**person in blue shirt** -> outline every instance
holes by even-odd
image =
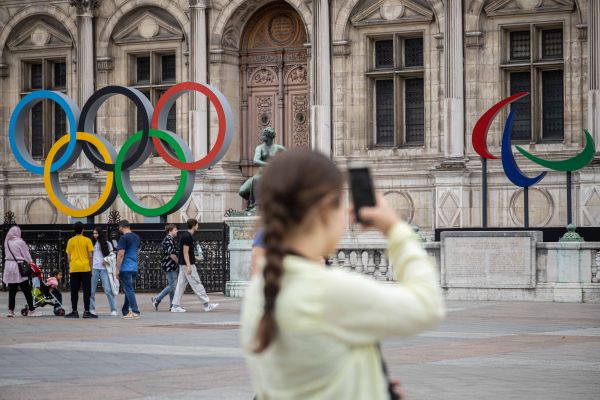
[[[118,251],[116,265],[116,275],[121,281],[125,294],[124,303],[122,309],[123,319],[140,319],[140,312],[137,303],[134,289],[136,276],[138,271],[138,258],[141,241],[139,236],[135,233],[131,231],[130,222],[122,219],[119,223],[119,230],[122,235],[119,240],[117,247]]]

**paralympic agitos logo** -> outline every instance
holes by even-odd
[[[543,172],[532,178],[525,176],[516,163],[511,147],[511,139],[513,122],[516,110],[512,109],[509,114],[503,132],[501,148],[501,158],[504,171],[508,179],[517,186],[525,188],[532,186],[542,180],[547,172]],[[543,159],[535,156],[525,150],[519,146],[515,146],[518,151],[524,156],[533,162],[539,165],[552,170],[566,172],[572,172],[583,168],[591,162],[594,156],[595,150],[595,146],[593,138],[587,130],[585,130],[586,144],[584,148],[580,153],[573,157],[565,160],[555,161]],[[472,142],[474,149],[482,158],[489,159],[496,159],[497,157],[491,154],[487,148],[486,139],[489,127],[495,117],[502,108],[523,97],[530,94],[527,92],[521,92],[513,95],[498,102],[482,115],[475,125],[472,134]]]
[[[137,89],[118,86],[107,86],[94,93],[80,110],[71,98],[59,92],[43,90],[33,92],[24,97],[17,105],[12,114],[9,127],[9,143],[16,160],[29,172],[43,176],[49,199],[58,210],[72,217],[80,218],[97,215],[109,208],[119,194],[124,202],[136,213],[150,217],[170,214],[182,207],[187,201],[193,190],[196,170],[208,168],[221,160],[230,146],[234,133],[233,114],[227,99],[219,90],[212,86],[193,82],[185,82],[175,85],[164,93],[154,108],[145,95]],[[189,91],[197,91],[207,96],[213,105],[218,117],[219,126],[217,140],[206,156],[194,162],[191,150],[182,138],[166,129],[169,111],[179,97]],[[156,208],[147,208],[134,192],[130,177],[130,171],[141,165],[152,153],[153,147],[169,165],[181,170],[179,184],[173,197],[165,204]],[[25,127],[29,120],[29,111],[37,104],[45,99],[53,101],[65,111],[69,129],[67,133],[54,143],[43,165],[36,164],[25,143]],[[102,104],[114,95],[124,95],[134,103],[141,118],[141,130],[127,138],[118,153],[113,145],[94,131],[94,123],[98,110]],[[77,209],[68,201],[61,189],[59,181],[59,173],[72,166],[82,152],[98,168],[106,172],[106,181],[99,199],[93,204],[83,209]]]

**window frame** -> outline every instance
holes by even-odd
[[[368,60],[366,75],[368,82],[368,93],[372,101],[370,113],[372,137],[372,148],[379,148],[384,149],[425,147],[426,137],[426,118],[424,118],[423,139],[418,142],[409,142],[407,139],[405,109],[406,103],[405,80],[415,78],[423,79],[424,91],[425,96],[426,74],[426,51],[425,30],[413,30],[402,32],[393,32],[382,34],[366,35],[367,42]],[[392,79],[394,88],[393,103],[394,138],[392,144],[383,144],[377,142],[377,118],[376,81],[386,79]],[[406,55],[405,44],[406,39],[421,39],[423,44],[423,66],[405,66]],[[393,67],[376,68],[376,41],[393,40]],[[423,102],[424,110],[426,102],[424,97]]]
[[[41,90],[49,90],[58,91],[64,94],[68,93],[70,73],[69,72],[70,56],[66,53],[49,53],[34,57],[27,56],[19,58],[18,63],[20,68],[19,99],[33,92]],[[56,135],[55,129],[56,117],[56,107],[60,107],[55,102],[48,100],[42,100],[42,124],[43,128],[42,137],[42,155],[33,155],[32,122],[31,113],[28,122],[25,128],[25,142],[28,149],[34,160],[45,160],[50,149],[55,141]],[[34,64],[42,64],[42,86],[38,88],[32,88],[31,75],[31,66]],[[65,86],[55,86],[55,65],[58,63],[65,63]],[[66,126],[68,130],[68,121],[66,121]]]
[[[176,84],[179,70],[178,50],[175,46],[171,48],[166,48],[146,50],[145,51],[133,50],[126,51],[128,62],[128,69],[130,86],[144,92],[150,92],[149,100],[155,106],[162,94]],[[148,83],[137,83],[137,58],[146,56],[150,57],[150,78]],[[171,55],[175,57],[175,80],[162,81],[162,56]],[[129,107],[134,118],[129,118],[129,126],[131,131],[137,131],[137,111],[133,104]],[[175,110],[175,132],[177,129],[178,122],[177,113],[177,103],[174,104]]]
[[[567,60],[566,53],[565,37],[567,26],[564,20],[536,22],[514,24],[504,24],[499,26],[501,33],[502,58],[500,63],[505,97],[510,96],[510,74],[516,72],[530,72],[531,137],[527,139],[513,139],[517,143],[527,143],[531,144],[540,143],[565,143],[567,135],[565,112],[567,102],[566,69]],[[543,118],[544,120],[543,109],[542,76],[544,71],[551,71],[554,70],[563,70],[563,131],[562,138],[554,138],[544,137]],[[510,32],[529,30],[530,34],[530,55],[528,60],[511,60],[511,49]],[[561,29],[563,38],[562,58],[544,58],[542,44],[544,30]]]

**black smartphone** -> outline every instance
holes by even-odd
[[[359,216],[359,211],[361,207],[370,207],[375,206],[376,202],[373,184],[371,177],[370,171],[368,167],[357,167],[348,169],[354,209],[356,221],[367,225],[370,222],[361,220]]]

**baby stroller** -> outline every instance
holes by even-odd
[[[32,271],[29,281],[32,289],[33,306],[36,308],[43,307],[47,305],[52,305],[54,309],[54,314],[57,316],[64,316],[65,312],[62,304],[52,292],[49,286],[43,281],[43,274],[40,268],[31,262],[30,266]],[[29,308],[25,307],[21,311],[22,316],[26,316]]]

